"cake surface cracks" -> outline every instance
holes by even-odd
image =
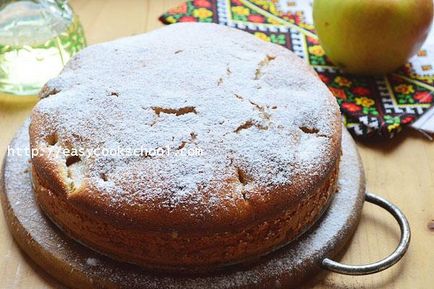
[[[58,151],[65,148],[78,150],[155,149],[162,148],[166,153],[161,155],[133,156],[82,155],[73,158],[60,155],[51,158],[35,159],[34,164],[45,163],[35,170],[42,177],[47,167],[57,172],[72,203],[85,209],[133,225],[165,230],[182,230],[188,227],[224,229],[261,219],[266,215],[283,212],[291,203],[309,195],[311,191],[328,177],[330,168],[336,163],[340,140],[339,110],[332,95],[305,64],[286,49],[260,41],[242,32],[211,24],[178,24],[149,33],[91,46],[80,53],[69,62],[60,76],[50,81],[41,93],[42,99],[34,109],[30,131],[33,146],[48,151]],[[189,155],[180,151],[202,152],[197,155]],[[158,221],[149,216],[163,215]]]

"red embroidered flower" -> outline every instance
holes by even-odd
[[[231,2],[235,5],[239,6],[243,6],[243,3],[241,1],[237,0],[232,0]]]
[[[328,83],[329,82],[329,78],[325,75],[323,74],[319,74],[319,78],[325,83]]]
[[[336,88],[332,87],[329,88],[331,92],[332,92],[334,96],[340,99],[346,100],[347,98],[346,93],[341,89]]]
[[[197,19],[195,17],[191,16],[184,16],[180,18],[179,21],[180,22],[197,22]]]
[[[402,125],[403,124],[407,124],[413,121],[414,119],[414,117],[412,116],[407,116],[401,120]]]
[[[315,38],[308,36],[307,38],[308,42],[313,44],[318,45],[319,43],[318,39],[316,38]]]
[[[417,92],[414,97],[415,99],[419,101],[419,103],[431,103],[433,99],[432,98],[432,94],[429,92],[425,91],[423,92]]]
[[[357,86],[359,87],[354,87],[352,90],[353,93],[360,96],[369,96],[370,94],[370,90],[364,87],[363,87]]]
[[[352,103],[347,102],[342,104],[342,108],[350,112],[357,112],[361,110],[361,107],[353,103]]]
[[[265,20],[263,16],[259,15],[258,15],[253,14],[248,16],[248,21],[256,23],[263,23]]]
[[[301,19],[300,14],[296,14],[295,17],[295,21],[298,25],[301,21]]]
[[[187,3],[185,2],[176,7],[169,10],[168,11],[169,14],[183,14],[187,12]]]
[[[211,3],[209,1],[205,0],[194,0],[193,4],[195,5],[193,6],[200,7],[209,8],[211,7]]]

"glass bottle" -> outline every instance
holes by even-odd
[[[0,92],[16,95],[35,95],[50,78],[57,76],[69,59],[86,45],[82,27],[66,0],[0,0]]]

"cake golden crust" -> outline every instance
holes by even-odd
[[[266,253],[290,241],[316,220],[333,194],[340,153],[341,130],[339,109],[332,95],[311,69],[293,54],[285,49],[259,40],[243,32],[212,24],[177,24],[147,34],[89,47],[73,58],[59,77],[49,82],[41,94],[42,99],[34,109],[30,127],[31,148],[40,153],[32,158],[33,174],[38,202],[49,217],[73,237],[94,249],[122,260],[158,268],[214,266],[237,262]],[[110,151],[118,148],[141,149],[164,148],[166,153],[158,156],[140,155],[117,156],[96,154],[94,149]],[[87,152],[78,156],[64,155],[64,149]],[[181,153],[188,149],[203,153],[193,156]]]
[[[52,193],[41,184],[35,172],[33,172],[33,181],[37,200],[43,210],[51,220],[72,238],[81,242],[102,253],[118,260],[137,264],[150,269],[184,272],[206,272],[220,267],[256,259],[265,254],[273,251],[293,240],[312,226],[323,213],[336,190],[337,169],[335,175],[320,186],[319,190],[283,213],[268,220],[254,223],[240,231],[210,232],[175,232],[147,231],[116,226],[94,216],[84,214],[70,206],[64,197]]]

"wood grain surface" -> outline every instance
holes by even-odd
[[[434,230],[429,230],[429,225],[434,228],[434,144],[416,132],[408,130],[391,141],[364,143],[357,143],[365,166],[369,190],[392,201],[404,211],[409,219],[413,235],[409,251],[402,261],[391,269],[375,275],[358,277],[344,276],[333,273],[323,274],[305,288],[326,289],[386,288],[401,289],[427,289],[434,288]],[[82,21],[89,45],[125,36],[141,33],[155,29],[161,26],[157,18],[164,11],[180,2],[179,0],[71,0],[71,4]],[[371,205],[365,205],[361,223],[342,261],[353,264],[372,262],[384,257],[394,249],[399,239],[399,228],[390,215]],[[14,289],[59,288],[42,270],[31,263],[16,246],[8,230],[3,217],[0,217],[0,288]],[[36,101],[35,97],[18,98],[0,95],[0,146],[1,160],[6,152],[8,144],[18,128],[29,115]]]

